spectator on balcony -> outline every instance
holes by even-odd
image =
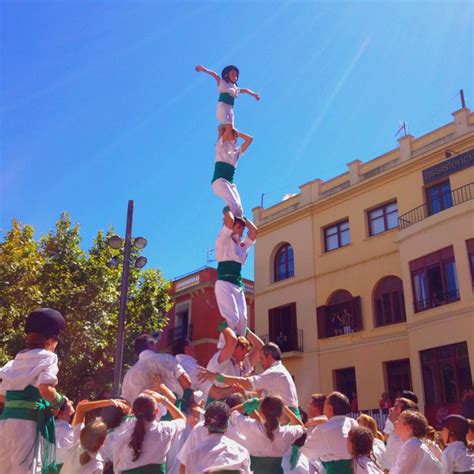
[[[331,321],[333,329],[334,335],[336,336],[344,334],[343,324],[342,322],[342,318],[339,312],[333,312],[331,315]]]
[[[383,392],[379,401],[379,408],[383,410],[387,410],[393,407],[393,403],[391,400],[388,392]]]
[[[289,349],[288,339],[286,335],[281,331],[280,332],[276,339],[276,342],[282,352],[287,352]]]
[[[353,391],[350,395],[351,412],[354,413],[358,412],[359,411],[358,406],[357,394],[354,392]]]
[[[137,397],[146,389],[152,389],[154,385],[153,375],[158,375],[163,383],[175,394],[178,399],[188,399],[192,395],[191,384],[191,380],[189,376],[173,355],[160,353],[156,352],[156,341],[150,334],[143,334],[135,339],[134,346],[135,352],[138,356],[138,360],[126,373],[123,381],[122,390],[122,397],[126,399],[132,404]]]
[[[341,318],[343,329],[343,334],[349,334],[353,332],[353,320],[352,316],[347,310],[345,307],[342,315]]]

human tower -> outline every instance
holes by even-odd
[[[213,192],[225,202],[223,225],[217,237],[215,245],[215,254],[218,264],[218,275],[215,287],[215,294],[219,310],[224,320],[219,326],[220,331],[217,348],[232,352],[236,345],[238,336],[244,336],[248,333],[247,320],[247,308],[241,273],[242,266],[246,261],[249,250],[256,240],[257,229],[251,220],[244,216],[241,198],[234,180],[237,162],[253,141],[251,136],[236,129],[234,118],[234,103],[239,94],[248,94],[260,101],[260,95],[248,89],[238,87],[239,69],[233,65],[225,66],[220,76],[215,72],[199,64],[195,71],[206,73],[216,80],[219,94],[216,111],[218,122],[218,138],[215,149],[216,158],[212,184]],[[247,236],[243,236],[246,227],[248,229]]]

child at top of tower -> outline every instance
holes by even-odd
[[[234,113],[233,108],[236,96],[237,97],[240,93],[252,95],[256,100],[260,100],[260,94],[246,88],[239,88],[237,84],[239,76],[239,69],[233,65],[229,65],[224,68],[220,76],[215,72],[199,64],[195,69],[198,72],[203,72],[213,77],[217,81],[219,96],[216,111],[217,118],[219,122],[219,137],[229,128],[234,126]]]

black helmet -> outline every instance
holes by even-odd
[[[239,75],[239,70],[236,66],[232,65],[228,65],[222,70],[221,75],[222,79],[223,79],[226,81],[228,81],[228,77],[231,71],[236,71],[237,75]]]
[[[58,337],[61,331],[66,329],[66,323],[60,312],[56,310],[48,308],[39,308],[32,311],[28,316],[26,320],[25,331],[28,334],[33,333],[37,333],[47,337]]]

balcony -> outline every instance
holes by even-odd
[[[329,305],[325,305],[317,307],[317,316],[318,338],[322,339],[351,334],[363,329],[361,313],[361,302],[360,297],[353,297],[348,301],[337,304]]]
[[[281,337],[277,335],[270,335],[268,334],[260,336],[264,343],[273,342],[277,344],[283,354],[293,352],[304,352],[303,341],[303,330],[297,329],[293,331],[291,336],[286,333]]]
[[[415,313],[430,309],[457,301],[460,299],[459,290],[455,289],[447,292],[439,292],[433,295],[429,298],[416,300],[413,302],[414,308]]]
[[[474,183],[470,183],[466,185],[439,196],[436,199],[430,200],[419,206],[400,216],[398,220],[399,222],[398,229],[403,230],[414,224],[420,222],[428,217],[451,207],[461,204],[474,198]]]
[[[167,343],[170,347],[176,340],[183,339],[192,339],[192,325],[180,325],[173,328],[168,329],[167,334]]]

